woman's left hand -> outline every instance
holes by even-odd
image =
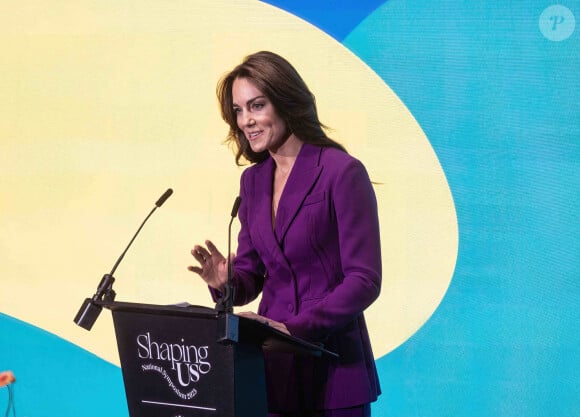
[[[283,333],[290,335],[290,333],[284,324],[270,319],[252,312],[242,312],[240,313],[235,313],[239,316],[258,321],[271,327]]]

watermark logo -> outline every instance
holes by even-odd
[[[567,39],[571,36],[575,29],[575,18],[572,12],[567,7],[560,5],[553,5],[546,8],[541,14],[539,20],[539,27],[542,34],[549,40],[559,42]]]

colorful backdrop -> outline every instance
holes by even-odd
[[[580,266],[578,238],[580,135],[578,2],[522,1],[495,2],[435,1],[160,1],[4,1],[0,7],[0,115],[0,369],[12,369],[17,376],[14,392],[17,416],[128,416],[110,313],[103,313],[90,333],[71,322],[83,299],[93,294],[102,275],[107,273],[161,193],[170,186],[176,193],[153,217],[116,272],[118,300],[164,304],[184,301],[211,306],[205,286],[186,270],[191,246],[210,237],[225,250],[229,215],[242,169],[235,166],[231,150],[222,143],[227,129],[219,117],[215,93],[216,80],[248,54],[265,48],[286,56],[297,68],[316,95],[321,118],[335,137],[368,167],[379,201],[384,265],[382,294],[367,314],[383,391],[372,412],[377,416],[576,416],[580,401],[578,307]],[[6,407],[8,391],[0,388],[0,411]]]

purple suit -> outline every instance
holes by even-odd
[[[236,305],[246,304],[262,293],[258,313],[285,324],[292,335],[314,343],[323,343],[326,348],[339,354],[340,359],[294,357],[288,354],[268,354],[266,358],[268,400],[270,412],[293,411],[300,409],[325,409],[344,408],[374,401],[381,392],[363,312],[379,295],[381,283],[381,252],[376,198],[366,170],[359,161],[337,149],[303,144],[280,199],[274,228],[272,224],[272,184],[275,165],[271,158],[245,170],[241,179],[240,230],[237,253],[234,263],[234,278],[236,286]]]

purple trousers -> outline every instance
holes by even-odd
[[[371,417],[371,411],[370,404],[364,404],[364,405],[348,408],[316,411],[312,411],[300,413],[281,414],[269,413],[268,417]]]

